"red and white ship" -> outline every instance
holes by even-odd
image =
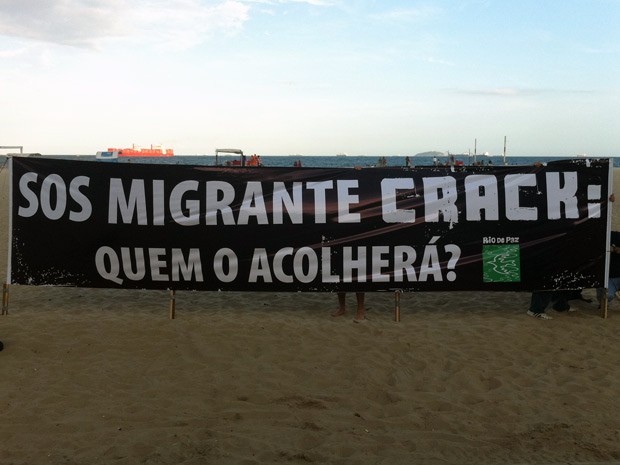
[[[170,157],[175,155],[173,149],[167,149],[160,145],[152,145],[148,148],[139,147],[134,144],[131,148],[109,148],[105,151],[97,152],[97,158],[107,159],[121,157]]]
[[[160,156],[174,156],[174,152],[173,149],[167,149],[160,145],[151,145],[150,148],[144,148],[137,146],[134,143],[131,148],[108,148],[108,151],[117,151],[119,157],[128,156],[126,157],[135,156],[157,157]]]

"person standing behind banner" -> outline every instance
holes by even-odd
[[[616,291],[620,290],[620,258],[617,253],[620,253],[620,247],[616,247],[616,244],[620,244],[620,233],[616,231],[612,231],[610,237],[610,262],[608,288],[608,304],[612,301],[615,295]],[[599,308],[600,308],[604,293],[604,288],[597,288],[597,299],[599,303]],[[615,201],[615,195],[613,192],[609,197],[609,202],[614,203]]]
[[[568,301],[573,297],[575,291],[535,291],[532,293],[530,307],[526,315],[538,318],[548,320],[553,318],[545,313],[546,308],[551,302],[555,311],[566,311],[573,312]],[[620,243],[620,232],[612,232],[611,239],[612,248],[611,251],[609,280],[608,289],[608,302],[611,302],[617,290],[620,290],[620,254],[620,247],[616,248],[613,244]],[[604,289],[600,287],[597,291],[597,297],[600,303],[604,294]],[[612,193],[609,197],[610,202],[615,202],[615,195]],[[614,278],[612,283],[612,275]],[[588,300],[583,298],[580,300]]]
[[[559,291],[536,291],[532,292],[530,307],[526,315],[541,319],[548,320],[552,319],[552,317],[546,314],[545,310],[550,303],[556,311],[573,311],[568,303],[566,291],[557,290]]]
[[[356,314],[352,322],[361,323],[367,321],[365,315],[365,292],[356,292],[357,308]],[[334,317],[338,317],[346,314],[346,292],[338,292],[338,301],[339,307],[337,311],[331,314]]]
[[[610,238],[610,251],[609,274],[607,293],[607,300],[610,304],[614,298],[616,292],[620,290],[620,245],[616,247],[616,244],[620,244],[620,231],[612,231]],[[597,288],[597,299],[599,302],[599,309],[604,296],[604,288]]]

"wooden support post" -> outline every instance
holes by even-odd
[[[176,303],[176,294],[175,290],[170,290],[170,294],[169,315],[169,319],[174,319],[175,317]]]
[[[609,318],[608,317],[608,289],[606,288],[605,287],[603,295],[600,302],[601,306],[601,317],[605,319]]]
[[[8,314],[9,302],[9,284],[5,283],[4,285],[3,283],[2,300],[2,315],[6,315]]]
[[[395,311],[394,318],[396,322],[400,322],[400,296],[401,292],[399,291],[395,291]]]

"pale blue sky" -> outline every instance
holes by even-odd
[[[265,155],[328,155],[345,152],[351,155],[408,155],[431,150],[458,152],[474,151],[500,154],[507,135],[509,155],[572,156],[583,153],[595,156],[620,156],[620,0],[456,0],[434,1],[309,0],[0,0],[0,145],[24,145],[26,151],[54,154],[91,154],[111,146],[163,144],[179,154],[212,154],[217,147],[233,147]]]

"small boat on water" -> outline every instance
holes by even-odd
[[[105,160],[112,160],[117,159],[119,155],[119,151],[113,151],[107,150],[109,151],[100,151],[96,152],[96,159]]]
[[[216,166],[220,166],[219,155],[221,153],[235,154],[241,156],[237,159],[229,160],[225,161],[225,166],[234,167],[241,167],[252,166],[257,167],[262,166],[261,156],[254,154],[248,157],[249,156],[244,155],[243,151],[239,149],[227,148],[223,148],[221,149],[216,149],[215,154],[215,162]]]
[[[101,151],[97,152],[96,157],[98,159],[114,159],[120,157],[170,157],[175,155],[173,149],[167,149],[160,145],[151,145],[150,148],[144,148],[134,145],[130,148],[109,148],[105,151]]]
[[[0,146],[0,149],[16,149],[20,151],[18,152],[11,152],[6,154],[6,156],[11,157],[40,157],[42,153],[34,152],[29,153],[23,151],[23,146]]]

